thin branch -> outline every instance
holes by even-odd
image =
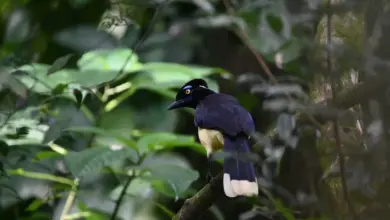
[[[354,219],[358,219],[356,212],[352,203],[350,199],[346,182],[345,171],[345,160],[341,145],[341,141],[339,128],[339,124],[337,119],[333,119],[333,124],[335,140],[336,148],[338,154],[339,162],[340,175],[341,179],[342,189],[343,196],[348,208]],[[328,72],[331,79],[331,83],[332,97],[336,99],[338,91],[339,76],[335,76],[332,59],[332,54],[331,50],[327,50],[327,57],[326,61],[327,61]],[[327,16],[327,43],[331,45],[332,39],[332,14],[329,9]],[[327,0],[328,7],[332,6],[331,5],[331,0]]]
[[[63,210],[61,214],[60,220],[65,220],[73,204],[74,200],[76,196],[77,191],[79,182],[79,179],[76,178],[73,183],[71,191],[70,191],[64,206]]]
[[[158,16],[163,9],[166,5],[172,1],[170,0],[165,0],[164,2],[160,3],[158,7],[156,9],[145,32],[144,33],[136,43],[132,47],[132,51],[133,51],[126,59],[122,66],[122,67],[115,77],[114,80],[118,79],[124,72],[126,67],[135,53],[137,52],[139,48],[149,35],[153,32],[153,28],[157,22],[157,20]]]
[[[128,188],[134,177],[133,173],[132,175],[129,175],[123,188],[117,201],[116,201],[114,210],[111,216],[110,220],[115,220],[118,214],[119,210],[120,207],[123,201],[123,200]]]
[[[190,198],[185,200],[184,204],[177,214],[173,218],[172,220],[191,220],[198,219],[201,215],[205,213],[218,197],[219,198],[224,195],[223,192],[222,183],[223,173],[219,173],[209,184],[206,184],[200,191]]]

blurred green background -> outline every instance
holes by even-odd
[[[197,140],[192,110],[167,111],[167,107],[174,99],[178,88],[192,78],[204,78],[213,90],[234,95],[253,116],[257,132],[251,140],[257,161],[256,165],[261,192],[258,198],[228,198],[222,195],[212,198],[212,205],[189,217],[176,219],[240,220],[249,219],[304,219],[309,220],[332,219],[389,219],[390,215],[390,174],[389,126],[388,71],[389,1],[347,0],[69,0],[1,0],[0,5],[0,64],[0,216],[5,219],[96,220],[104,219],[143,220],[172,219],[183,206],[185,199],[192,197],[208,183],[206,177],[208,166],[204,150]]]

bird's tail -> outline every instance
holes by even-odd
[[[237,153],[249,153],[250,151],[249,143],[247,138],[241,137],[233,138],[225,136],[224,139],[224,152],[228,153],[232,156],[227,156],[224,160],[224,170],[223,183],[225,195],[229,197],[235,197],[240,195],[247,196],[251,196],[258,195],[258,186],[253,162],[245,161],[237,158]]]

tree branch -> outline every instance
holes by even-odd
[[[207,184],[197,193],[193,197],[186,199],[182,207],[179,211],[173,218],[173,220],[187,220],[198,219],[214,202],[218,198],[224,195],[223,192],[222,183],[223,173],[219,173],[209,184]]]
[[[335,98],[330,98],[316,104],[315,104],[313,108],[308,109],[309,112],[305,112],[305,114],[300,114],[298,117],[300,122],[305,122],[310,123],[311,121],[309,117],[314,117],[318,121],[322,123],[340,118],[345,116],[345,111],[340,111],[340,109],[346,110],[356,105],[363,103],[375,95],[379,91],[384,91],[390,83],[390,77],[384,74],[383,75],[371,76],[367,77],[365,81],[357,84],[349,88],[343,90],[336,95]]]

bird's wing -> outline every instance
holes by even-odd
[[[195,124],[197,127],[218,130],[230,136],[236,136],[241,133],[244,133],[249,136],[255,130],[254,123],[252,117],[249,112],[244,109],[238,102],[234,97],[228,95],[220,94],[214,94],[209,96],[208,96],[197,106],[195,118]]]

